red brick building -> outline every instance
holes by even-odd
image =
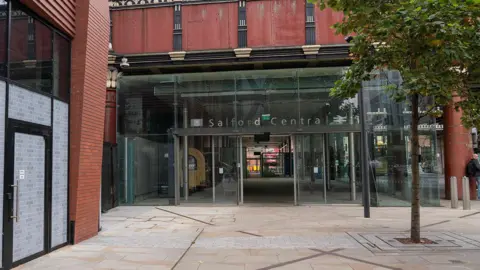
[[[109,6],[107,0],[54,0],[50,1],[30,0],[1,0],[0,5],[0,162],[1,196],[3,243],[1,269],[8,269],[70,243],[77,243],[98,234],[99,225],[100,185],[105,102],[105,73],[107,69],[109,34]]]
[[[369,193],[372,205],[389,205],[408,206],[410,201],[409,106],[392,103],[380,88],[384,80],[402,80],[395,72],[389,72],[384,78],[364,84],[364,99],[336,100],[328,97],[328,90],[349,64],[349,45],[343,36],[335,35],[332,25],[342,19],[343,14],[329,10],[321,11],[306,0],[197,0],[184,1],[148,0],[110,0],[112,47],[106,105],[104,171],[102,194],[103,209],[107,210],[120,204],[175,204],[191,202],[225,202],[237,204],[254,200],[251,191],[256,189],[254,181],[264,181],[267,175],[283,178],[285,183],[270,184],[269,193],[283,199],[274,200],[298,204],[305,202],[361,203],[360,198]],[[460,113],[446,107],[444,119],[425,119],[420,128],[424,139],[421,143],[422,165],[422,202],[426,205],[439,205],[441,196],[449,197],[449,176],[461,177],[472,152],[471,133],[460,125]],[[230,198],[222,185],[226,176],[225,171],[232,171],[234,182],[238,183]],[[360,136],[368,136],[369,149],[361,149]],[[374,166],[360,167],[361,157],[367,157]],[[304,190],[318,191],[318,197],[306,194]],[[283,185],[290,191],[284,193],[274,187]],[[232,163],[239,167],[234,173],[230,167]],[[367,124],[362,130],[360,118]],[[472,182],[472,198],[475,189]]]

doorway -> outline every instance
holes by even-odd
[[[3,249],[3,267],[9,269],[45,254],[52,250],[51,235],[51,218],[52,203],[51,199],[52,161],[51,156],[52,140],[50,127],[10,120],[9,127],[6,136],[6,166],[5,191],[3,227],[4,234]]]
[[[300,204],[320,203],[329,204],[361,204],[361,198],[360,155],[358,148],[360,137],[358,133],[324,133],[322,134],[316,134],[298,135],[294,136],[294,156],[296,172],[295,176],[297,197],[296,203]]]
[[[294,199],[293,188],[294,188],[292,156],[293,156],[292,145],[290,136],[280,135],[268,136],[268,140],[260,141],[255,139],[255,136],[243,136],[242,139],[244,147],[245,157],[243,161],[246,165],[244,170],[245,176],[243,183],[244,203],[281,203],[294,204]]]
[[[358,144],[359,146],[359,133],[316,133],[314,134],[280,135],[269,136],[268,140],[256,141],[254,135],[198,136],[179,137],[181,142],[176,152],[180,154],[179,189],[181,203],[200,203],[229,204],[240,205],[244,203],[258,203],[313,204],[361,204],[361,186]]]
[[[245,152],[240,150],[243,149],[242,142],[239,136],[183,136],[181,141],[180,150],[176,152],[181,154],[180,167],[180,197],[182,203],[198,203],[231,204],[237,205],[242,203],[242,182],[244,174],[244,162]]]

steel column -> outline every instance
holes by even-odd
[[[216,178],[215,180],[216,175],[215,158],[215,141],[217,137],[216,136],[212,136],[211,138],[212,144],[211,142],[212,152],[212,192],[213,192],[212,199],[214,204],[216,200],[216,193],[215,195],[216,189],[215,191],[216,185]]]
[[[240,196],[240,205],[242,205],[244,201],[243,186],[243,167],[243,141],[241,136],[239,137],[240,143],[239,141],[239,146],[240,156],[239,154],[240,160],[240,192],[239,190]]]
[[[364,212],[364,218],[370,218],[370,191],[369,170],[369,166],[368,159],[369,161],[368,148],[368,139],[366,127],[366,112],[364,106],[363,88],[361,88],[359,92],[358,99],[359,109],[361,120],[360,119],[361,129],[361,162],[362,184],[362,189]]]
[[[297,143],[295,140],[296,140],[296,136],[292,135],[291,138],[291,142],[293,150],[293,167],[294,185],[294,205],[296,206],[298,205],[297,190],[297,167],[296,169],[297,163],[297,151],[296,147]]]
[[[322,134],[322,138],[323,156],[323,192],[324,202],[326,205],[327,201],[327,184],[326,186],[327,178],[327,164],[326,162],[327,158],[327,154],[326,150],[327,150],[326,138],[327,134]]]
[[[175,204],[175,205],[179,205],[180,203],[180,198],[181,170],[180,143],[178,135],[174,135],[174,184]]]
[[[350,182],[351,190],[350,195],[351,201],[355,201],[356,199],[356,175],[355,156],[354,137],[354,133],[352,132],[350,133],[349,134],[349,153],[350,159],[349,157],[350,163]],[[350,116],[350,124],[353,125],[353,104],[350,104],[350,108],[349,112]]]
[[[184,177],[184,197],[185,201],[188,201],[189,191],[189,181],[188,176],[189,178],[188,163],[188,136],[184,136],[183,154],[184,160],[183,169],[184,169],[183,173]],[[188,128],[188,122],[187,124],[188,118],[188,111],[185,103],[185,105],[183,113],[183,124],[184,128]]]

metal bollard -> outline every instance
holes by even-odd
[[[463,180],[463,209],[465,210],[469,210],[471,209],[470,198],[469,182],[469,178],[464,176],[462,180]]]
[[[458,188],[457,182],[457,178],[454,176],[453,175],[450,179],[450,186],[451,204],[451,208],[455,209],[458,208],[458,195],[457,186]]]

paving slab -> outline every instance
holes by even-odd
[[[409,208],[371,208],[371,219],[362,218],[363,208],[354,206],[298,206],[270,207],[228,206],[202,207],[198,206],[156,207],[141,206],[135,207],[118,207],[103,215],[102,231],[95,237],[73,246],[68,246],[18,267],[18,269],[89,269],[186,270],[227,270],[289,270],[378,270],[383,269],[398,270],[480,269],[480,204],[473,203],[471,212],[443,207],[437,208],[422,208],[422,235],[436,243],[427,245],[412,245],[399,243],[396,238],[408,237],[410,214]]]

